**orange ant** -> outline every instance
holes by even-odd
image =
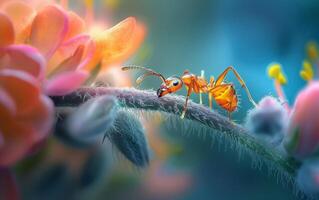
[[[232,112],[237,109],[238,105],[238,99],[234,87],[232,83],[225,83],[224,80],[226,76],[229,71],[233,71],[241,86],[245,89],[250,102],[255,106],[257,105],[253,99],[247,87],[243,80],[237,72],[232,66],[227,67],[222,74],[219,75],[216,82],[212,76],[209,83],[206,81],[203,75],[203,70],[202,72],[202,76],[197,76],[191,73],[186,69],[182,77],[172,76],[166,79],[163,75],[152,70],[151,69],[139,66],[126,66],[121,68],[124,71],[136,69],[140,69],[146,71],[146,72],[137,78],[136,81],[138,85],[142,83],[146,77],[151,76],[155,76],[159,77],[163,81],[160,87],[157,91],[157,96],[160,97],[170,93],[174,93],[182,88],[183,84],[185,84],[187,90],[187,94],[186,99],[181,117],[184,118],[187,108],[188,101],[191,94],[193,92],[197,94],[200,93],[208,93],[209,97],[209,104],[212,109],[212,101],[213,99],[224,109],[228,111],[228,116],[230,120]]]

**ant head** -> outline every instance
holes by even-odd
[[[167,94],[176,92],[177,91],[182,88],[183,83],[181,79],[181,78],[174,76],[167,78],[165,81],[157,91],[158,98],[159,97],[161,97]]]

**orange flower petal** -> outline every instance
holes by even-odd
[[[16,118],[17,123],[24,126],[31,127],[35,132],[36,130],[36,134],[32,136],[33,140],[35,143],[40,141],[45,138],[51,129],[54,121],[54,106],[52,102],[47,96],[43,95],[41,95],[38,100],[36,105],[33,107],[32,111],[23,115],[19,114],[19,112]]]
[[[133,55],[140,46],[144,40],[146,33],[146,29],[144,25],[142,24],[137,23],[132,36],[130,40],[128,42],[127,40],[126,48],[123,48],[122,51],[117,52],[112,55],[113,56],[108,57],[109,53],[107,51],[106,53],[103,60],[103,65],[109,66],[109,65],[113,64],[117,64],[122,62],[126,60]]]
[[[0,84],[3,89],[8,93],[15,102],[16,107],[17,109],[17,113],[23,113],[32,110],[38,101],[37,100],[40,93],[40,89],[38,85],[39,84],[37,80],[32,76],[22,71],[7,69],[3,69],[5,70],[0,70]]]
[[[29,3],[35,8],[38,10],[42,9],[47,6],[55,4],[57,2],[54,0],[28,0],[28,4]]]
[[[0,0],[0,5],[1,5],[7,2],[9,0]]]
[[[39,11],[33,22],[31,29],[30,42],[33,46],[39,49],[43,54],[46,58],[50,58],[62,42],[67,34],[68,28],[68,18],[66,14],[62,10],[56,6],[47,6],[40,11]]]
[[[76,69],[80,63],[84,52],[85,47],[84,45],[80,45],[76,50],[73,55],[72,55],[64,60],[64,61],[49,74],[49,76],[64,72],[68,71],[72,71],[76,70]]]
[[[9,125],[11,126],[5,125],[7,126],[6,131],[11,131],[9,132],[3,132],[3,137],[4,142],[2,146],[0,146],[0,166],[9,166],[14,164],[19,160],[23,158],[23,157],[28,151],[31,147],[33,143],[30,137],[29,138],[27,134],[24,133],[30,133],[31,130],[25,127],[20,127],[13,123]],[[0,127],[0,132],[2,131],[3,127]],[[14,133],[14,136],[13,134],[9,133]]]
[[[91,36],[85,35],[78,35],[64,42],[55,53],[50,60],[47,67],[47,74],[51,73],[60,63],[72,55],[80,45],[84,45],[89,41],[90,37]]]
[[[142,24],[136,23],[135,18],[129,17],[110,29],[105,31],[100,35],[95,38],[96,44],[96,51],[94,56],[91,61],[85,68],[90,70],[96,66],[100,62],[103,60],[103,66],[105,67],[113,64],[117,64],[124,61],[132,55],[140,45],[144,39],[146,30]]]
[[[125,54],[128,50],[130,44],[134,38],[135,33],[136,29],[136,21],[134,17],[129,17],[110,29],[105,31],[99,35],[97,35],[94,39],[96,43],[96,50],[94,56],[91,61],[86,68],[91,69],[95,67],[102,59],[106,62],[110,64],[119,62],[119,59],[123,57],[123,53]]]
[[[27,112],[22,113],[17,111],[17,115],[13,115],[7,110],[0,104],[0,134],[2,138],[2,145],[0,145],[0,166],[8,166],[13,164],[24,157],[22,156],[26,155],[34,144],[41,141],[47,134],[52,127],[54,120],[54,112],[53,105],[50,99],[44,95],[40,96],[29,91],[27,95],[35,97],[31,99],[33,99],[34,104],[31,109]],[[3,81],[2,78],[3,78],[0,74],[0,80]]]
[[[9,1],[3,5],[2,9],[3,11],[12,21],[16,35],[17,38],[21,33],[31,22],[35,14],[35,12],[33,8],[26,3],[22,1]]]
[[[12,23],[10,19],[5,15],[1,13],[0,14],[0,46],[4,46],[12,44],[14,41],[14,28]]]
[[[37,78],[42,78],[44,74],[44,70],[46,62],[45,59],[40,52],[36,49],[30,46],[26,45],[11,45],[7,47],[0,49],[0,54],[6,54],[7,56],[0,58],[0,68],[8,68],[21,70],[26,72]]]
[[[65,39],[68,39],[73,37],[77,35],[82,33],[85,29],[85,24],[84,20],[75,13],[71,11],[69,13],[68,11],[69,25],[69,29],[67,34],[66,35]]]
[[[29,148],[31,147],[33,139],[29,136],[32,136],[32,129],[18,125],[16,122],[14,118],[10,113],[6,112],[1,112],[0,117],[0,135],[1,133],[3,139],[3,143],[0,147],[0,166],[8,166],[13,164],[24,156]]]
[[[93,40],[89,40],[85,50],[84,55],[82,61],[79,65],[77,69],[78,70],[82,70],[92,59],[94,55],[96,47],[94,42]]]

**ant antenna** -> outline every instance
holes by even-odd
[[[145,78],[149,76],[155,76],[159,77],[162,81],[164,84],[165,82],[165,77],[161,74],[156,72],[151,69],[144,67],[140,66],[130,65],[131,66],[126,66],[122,67],[123,72],[124,71],[133,70],[138,70],[138,69],[146,71],[147,72],[143,74],[136,79],[136,83],[139,84],[143,81],[144,81]]]

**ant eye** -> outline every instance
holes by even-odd
[[[173,84],[173,86],[177,86],[179,83],[179,81],[174,81]]]

